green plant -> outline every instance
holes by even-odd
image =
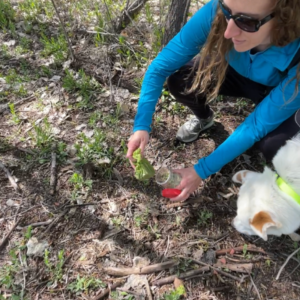
[[[185,289],[183,285],[180,285],[179,287],[169,293],[165,294],[161,300],[179,300],[183,294],[184,295],[186,293]]]
[[[204,209],[198,213],[198,216],[197,223],[199,226],[206,225],[208,224],[208,220],[211,219],[213,215],[212,212],[209,211],[205,209]]]
[[[64,250],[60,250],[58,253],[57,258],[57,262],[54,264],[50,262],[49,255],[50,254],[49,250],[46,249],[44,255],[44,262],[47,268],[48,274],[49,272],[50,280],[49,285],[53,284],[51,283],[56,283],[61,281],[62,279],[63,274],[64,256]]]
[[[13,291],[10,299],[17,300],[21,299],[23,297],[23,293],[21,288],[19,284],[17,284],[15,278],[19,271],[21,266],[18,260],[18,256],[17,255],[19,250],[18,248],[14,248],[9,251],[10,262],[6,264],[0,268],[0,286],[2,286]]]
[[[93,180],[84,180],[82,175],[75,172],[69,180],[70,183],[73,184],[74,188],[78,191],[84,189],[90,190],[92,187]]]
[[[32,236],[32,226],[30,226],[32,225],[28,226],[26,230],[25,235],[24,235],[26,240],[29,240]]]
[[[51,1],[45,0],[25,0],[19,3],[19,8],[23,13],[25,17],[25,20],[34,22],[38,20],[37,19],[38,15],[44,15],[48,17],[50,19],[52,19],[54,14],[54,9],[52,4]]]
[[[70,92],[74,92],[78,94],[82,98],[78,103],[78,107],[81,108],[92,108],[91,101],[92,97],[95,92],[102,92],[102,90],[100,84],[93,78],[92,78],[85,74],[84,70],[79,70],[78,74],[72,72],[68,70],[66,70],[66,75],[63,79],[63,86],[66,91]]]
[[[244,244],[243,249],[243,255],[246,259],[250,259],[254,256],[250,253],[248,253],[248,245],[246,244]]]
[[[118,227],[122,224],[122,220],[119,216],[118,218],[112,218],[111,220],[113,224],[117,227]]]
[[[11,1],[3,0],[1,0],[0,3],[0,29],[10,29],[12,25],[13,20],[14,22],[15,13],[12,6]]]
[[[45,118],[39,125],[35,123],[33,124],[33,128],[34,134],[30,134],[32,139],[34,142],[36,147],[40,149],[49,150],[53,141],[53,136],[52,131],[51,124],[49,123],[47,118]]]
[[[14,103],[9,103],[8,106],[9,104],[10,111],[12,115],[12,120],[15,124],[19,124],[21,121],[15,110]]]
[[[84,277],[86,276],[81,277],[78,274],[76,280],[70,283],[67,287],[67,289],[74,293],[79,294],[83,292],[87,292],[92,289],[98,288],[102,288],[106,286],[100,279],[97,279],[93,277]]]
[[[41,41],[44,46],[44,50],[40,53],[45,56],[49,56],[53,54],[56,63],[62,63],[67,57],[68,46],[64,35],[60,35],[56,38],[53,37],[49,38],[43,34],[42,35]]]
[[[79,165],[85,164],[89,162],[93,162],[97,165],[101,165],[104,164],[110,166],[111,162],[114,152],[113,148],[108,146],[106,142],[106,138],[105,133],[99,130],[95,130],[92,138],[88,137],[82,132],[78,137],[79,141],[74,145],[77,152],[77,155],[79,159]],[[106,175],[109,170],[107,167],[104,172]]]
[[[147,220],[149,216],[149,211],[147,208],[145,211],[139,214],[137,214],[134,216],[134,220],[135,224],[137,227],[141,227],[143,225],[147,223]]]
[[[133,300],[135,299],[134,296],[131,295],[126,292],[116,291],[112,291],[114,292],[111,292],[110,296],[112,297],[109,297],[113,300]]]

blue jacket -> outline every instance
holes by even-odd
[[[194,167],[198,175],[203,179],[215,173],[228,163],[244,152],[295,113],[300,107],[300,97],[299,93],[291,103],[285,103],[294,94],[295,84],[295,79],[285,87],[288,81],[295,76],[297,67],[293,67],[283,79],[282,71],[286,70],[300,46],[300,38],[284,47],[277,47],[273,46],[252,56],[249,51],[238,53],[232,49],[228,57],[228,62],[239,74],[256,82],[269,86],[276,86],[235,131],[213,152],[208,156],[200,159]],[[168,76],[173,73],[199,53],[207,38],[217,9],[217,0],[212,0],[197,12],[159,54],[153,61],[146,72],[143,82],[133,131],[144,130],[149,132],[155,107],[162,90],[163,84]]]

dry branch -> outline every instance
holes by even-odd
[[[19,220],[15,222],[15,223],[9,231],[6,236],[5,236],[0,244],[0,252],[1,252],[7,242],[9,238],[9,237],[14,230],[17,226],[21,220],[20,218]]]
[[[244,250],[244,246],[241,246],[237,247],[228,249],[224,249],[218,250],[216,252],[216,256],[227,254],[231,252],[231,251],[238,252],[243,252]],[[266,253],[263,249],[251,246],[248,246],[247,249],[248,252],[254,252],[259,253],[266,254]]]
[[[54,0],[51,0],[52,3],[54,7],[56,13],[58,17],[62,28],[66,39],[68,44],[69,52],[70,52],[71,60],[74,61],[75,59],[75,58],[71,44],[69,37],[66,31],[65,27],[58,10]]]
[[[0,167],[6,174],[6,175],[14,189],[18,192],[20,191],[20,189],[13,177],[11,175],[8,169],[3,165],[1,161],[0,162]]]
[[[171,268],[177,265],[178,263],[177,261],[171,260],[173,261],[169,261],[161,263],[143,267],[127,268],[120,268],[112,267],[104,268],[104,270],[107,274],[115,276],[124,276],[134,274],[148,274],[153,273],[167,269]]]
[[[125,282],[123,281],[119,281],[115,283],[110,287],[106,289],[101,293],[93,298],[89,299],[92,300],[100,300],[102,299],[110,293],[110,291],[115,289],[120,286]]]
[[[291,254],[289,256],[286,260],[285,262],[281,267],[276,277],[276,280],[278,280],[280,276],[281,273],[286,265],[289,261],[300,249],[299,247],[298,249],[297,249]]]
[[[184,279],[193,276],[198,275],[210,270],[210,266],[206,266],[199,269],[194,270],[183,273],[182,273],[178,276],[179,275],[175,275],[169,276],[155,281],[151,284],[154,285],[159,286],[171,283],[176,279],[174,278]]]
[[[56,154],[57,146],[55,142],[52,146],[51,161],[50,178],[50,195],[52,195],[53,196],[55,194],[57,181],[56,158]]]

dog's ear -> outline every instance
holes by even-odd
[[[271,227],[275,227],[279,228],[282,226],[280,222],[277,222],[273,216],[268,212],[262,211],[258,212],[260,213],[256,213],[250,222],[250,225],[252,229],[255,233],[266,241],[267,241],[267,229]]]
[[[255,174],[255,172],[246,170],[242,170],[242,171],[237,172],[232,178],[233,181],[237,183],[241,183],[240,184],[244,183],[247,178],[248,177],[254,174]]]

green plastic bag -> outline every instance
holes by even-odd
[[[139,148],[133,152],[133,158],[136,160],[132,163],[135,165],[135,178],[137,178],[139,180],[147,180],[151,178],[155,175],[155,171],[154,169],[147,159],[142,157],[141,153],[141,149]]]

